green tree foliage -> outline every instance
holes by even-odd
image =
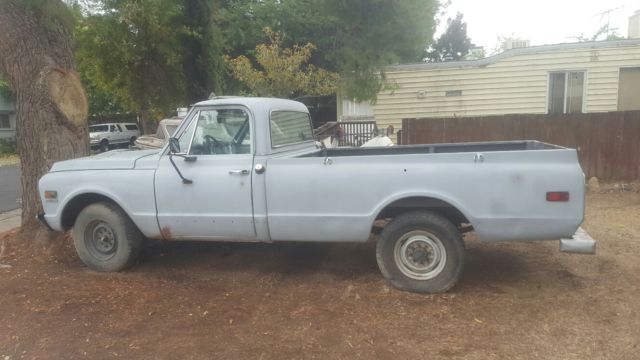
[[[268,27],[263,30],[270,40],[270,44],[261,44],[256,47],[255,56],[261,69],[255,69],[248,58],[242,55],[234,59],[229,59],[233,75],[239,80],[247,85],[252,95],[288,98],[304,95],[328,95],[335,94],[339,80],[339,75],[314,66],[307,64],[315,47],[311,42],[303,46],[295,45],[290,48],[284,48],[282,34],[275,32]]]
[[[0,78],[0,97],[2,98],[9,99],[13,98],[13,95],[10,89],[8,82],[1,77]]]
[[[343,94],[357,100],[373,99],[386,84],[383,67],[393,63],[419,61],[434,32],[434,15],[438,7],[437,0],[225,0],[73,0],[91,4],[91,11],[84,11],[77,34],[79,44],[78,59],[81,72],[92,85],[88,85],[91,100],[102,97],[93,94],[94,89],[114,98],[109,103],[120,103],[125,108],[135,111],[147,109],[165,109],[186,101],[194,102],[202,99],[212,91],[222,95],[239,93],[245,84],[237,81],[223,60],[224,54],[233,58],[244,56],[256,64],[256,46],[265,42],[262,28],[271,27],[282,34],[282,47],[290,47],[296,44],[313,43],[318,50],[311,53],[309,64],[341,74]]]
[[[142,0],[138,1],[114,0],[104,0],[98,10],[82,19],[76,29],[76,36],[79,47],[76,54],[79,69],[92,85],[88,88],[95,90],[92,95],[94,100],[102,94],[111,94],[115,102],[122,105],[127,111],[140,112],[144,118],[152,113],[165,113],[185,100],[185,81],[183,69],[182,37],[189,34],[190,30],[184,26],[184,10],[182,4],[173,0]]]
[[[183,68],[187,85],[186,92],[187,100],[191,103],[206,99],[212,91],[222,93],[225,88],[225,65],[223,57],[224,47],[224,38],[218,23],[220,9],[217,3],[211,0],[184,0],[185,20],[185,27],[190,30],[183,38],[183,51],[184,59]]]
[[[436,40],[428,51],[425,59],[429,62],[433,62],[456,61],[464,59],[469,52],[472,45],[470,38],[467,35],[467,25],[463,20],[463,14],[458,12],[454,19],[449,18],[447,21],[447,27],[444,33]]]
[[[311,60],[312,64],[340,73],[343,80],[342,88],[346,96],[358,100],[374,99],[386,83],[382,67],[394,63],[419,61],[424,53],[425,44],[429,43],[434,31],[434,15],[438,7],[437,0],[407,0],[399,1],[377,0],[245,0],[234,2],[226,10],[225,30],[232,56],[252,55],[256,39],[260,38],[260,29],[269,26],[283,33],[290,44],[311,42],[318,47]]]
[[[423,0],[407,0],[399,1],[377,0],[320,0],[323,12],[331,19],[336,28],[334,45],[325,50],[328,58],[345,79],[343,87],[346,96],[355,100],[364,100],[375,99],[376,95],[385,85],[384,73],[380,70],[382,66],[400,62],[412,62],[419,61],[424,52],[424,48],[434,33],[434,16],[438,6],[437,1]]]

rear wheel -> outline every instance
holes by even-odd
[[[135,145],[136,138],[137,137],[133,136],[130,139],[129,144],[133,146],[134,145]]]
[[[400,215],[385,227],[377,244],[376,254],[379,267],[384,277],[396,288],[409,291],[423,293],[433,293],[444,292],[454,286],[460,277],[464,266],[464,243],[458,230],[450,221],[443,217],[434,213],[425,211],[417,211]]]
[[[130,266],[136,261],[143,244],[144,237],[124,212],[118,207],[110,203],[100,202],[88,206],[81,211],[76,220],[73,230],[73,238],[77,254],[84,263],[93,270],[104,272],[114,272],[122,270]]]

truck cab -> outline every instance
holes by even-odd
[[[289,100],[250,98],[233,98],[203,102],[194,106],[174,135],[178,145],[177,154],[185,157],[173,157],[174,163],[184,178],[191,182],[188,186],[182,185],[169,156],[161,156],[155,178],[156,193],[161,195],[156,199],[158,222],[165,238],[169,235],[171,239],[255,241],[270,241],[267,222],[266,194],[267,164],[269,156],[312,152],[317,150],[313,136],[311,121],[308,110],[303,104]],[[165,155],[170,151],[168,147],[162,150]],[[210,231],[214,224],[217,231]],[[193,162],[186,159],[198,159]]]

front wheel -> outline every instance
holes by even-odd
[[[432,293],[445,292],[455,285],[462,273],[464,265],[464,243],[458,230],[449,220],[435,213],[424,211],[417,211],[399,215],[390,224],[385,227],[377,244],[376,255],[379,267],[384,277],[396,288],[409,291],[423,293]]]
[[[121,209],[113,204],[105,202],[90,204],[79,213],[73,228],[73,238],[76,251],[81,260],[91,269],[102,272],[114,272],[122,270],[130,266],[136,261],[143,244],[144,237],[133,223]]]

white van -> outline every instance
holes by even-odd
[[[141,135],[137,124],[133,123],[107,123],[105,124],[89,125],[90,146],[99,148],[102,151],[107,151],[113,146],[125,144],[134,144],[136,139]]]

